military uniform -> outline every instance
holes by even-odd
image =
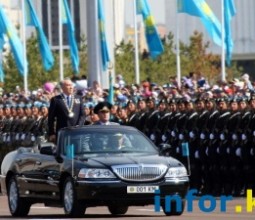
[[[226,108],[221,108],[221,106],[227,106],[227,104],[228,100],[226,98],[222,98],[218,100],[217,101],[218,108],[220,112],[219,118],[218,116],[214,129],[210,135],[210,141],[211,139],[208,149],[208,156],[211,164],[210,165],[210,170],[212,185],[213,192],[211,193],[214,195],[220,195],[222,191],[222,178],[226,178],[222,176],[221,176],[223,172],[222,173],[221,166],[223,161],[221,161],[220,155],[220,151],[224,150],[225,147],[228,141],[227,134],[227,130],[226,126],[228,122],[229,117],[231,116],[231,112]]]
[[[160,117],[158,109],[156,109],[155,103],[155,99],[152,97],[148,97],[146,102],[147,104],[148,110],[146,114],[147,115],[146,117],[144,129],[144,132],[155,144],[156,140],[156,135],[155,137],[156,131],[156,127],[158,123]]]
[[[204,128],[205,128],[200,134],[200,139],[202,144],[199,151],[201,162],[202,160],[202,175],[203,187],[202,192],[206,194],[212,194],[213,188],[213,172],[212,174],[213,166],[214,162],[212,153],[211,155],[210,153],[212,152],[211,148],[217,144],[217,137],[215,132],[216,122],[218,118],[220,115],[219,111],[215,107],[215,100],[213,99],[206,99],[205,101],[206,107],[208,111],[208,117],[207,122]]]

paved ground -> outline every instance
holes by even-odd
[[[240,219],[244,220],[255,219],[255,206],[252,213],[246,213],[246,198],[238,198],[228,202],[226,207],[227,207],[226,213],[220,212],[220,202],[218,199],[216,205],[216,209],[211,213],[204,213],[199,209],[198,200],[193,202],[193,212],[187,212],[187,206],[182,216],[176,217],[169,217],[165,216],[163,212],[158,213],[154,212],[154,206],[138,207],[130,207],[126,215],[120,216],[114,216],[115,219],[137,219],[141,220],[146,219],[146,220],[151,219],[155,220],[160,219],[166,219],[191,220],[227,220]],[[63,214],[63,208],[48,208],[43,206],[43,204],[37,204],[32,206],[29,215],[26,219],[67,219]],[[99,207],[95,208],[88,208],[84,217],[84,218],[89,219],[95,218],[102,219],[112,219],[113,217],[112,215],[110,215],[106,207]],[[7,197],[3,196],[0,196],[0,219],[21,219],[19,218],[12,218],[9,212],[7,201]],[[236,213],[236,206],[242,206],[243,210],[241,213]],[[205,207],[209,207],[210,203],[205,203]]]

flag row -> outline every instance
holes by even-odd
[[[226,52],[226,60],[227,64],[230,64],[232,51],[233,51],[233,41],[231,35],[231,19],[236,13],[235,6],[233,0],[222,0],[224,9],[224,24],[219,21],[205,0],[176,0],[178,5],[177,12],[180,13],[186,13],[192,16],[199,17],[204,25],[207,31],[214,43],[225,48]],[[24,48],[16,30],[8,18],[2,6],[0,4],[0,53],[2,53],[4,44],[8,41],[18,69],[23,76],[27,69],[27,59],[24,53]],[[154,18],[152,14],[147,0],[136,0],[137,15],[142,15],[143,21],[145,25],[145,31],[146,39],[150,54],[153,60],[165,51],[156,27]],[[37,35],[39,48],[44,69],[47,71],[51,70],[54,64],[54,58],[48,42],[31,0],[23,0],[25,4],[25,10],[23,14],[25,17],[26,25],[35,27]],[[59,0],[61,11],[60,19],[62,24],[67,26],[67,31],[70,50],[70,55],[74,73],[79,73],[79,53],[75,36],[75,29],[67,0]],[[99,31],[101,52],[102,68],[105,72],[110,61],[110,58],[107,43],[105,29],[105,17],[103,0],[98,0],[98,13]],[[4,81],[4,74],[1,64],[0,69],[0,81]],[[224,36],[224,41],[222,41],[222,36]]]

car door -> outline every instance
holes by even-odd
[[[40,154],[40,155],[35,162],[34,170],[34,174],[36,177],[37,181],[36,183],[35,194],[41,197],[48,198],[52,198],[56,197],[56,199],[58,194],[59,196],[59,189],[58,185],[60,177],[60,163],[57,162],[54,155],[50,155]]]
[[[16,174],[20,192],[20,194],[25,194],[32,193],[34,190],[34,185],[36,181],[33,170],[34,170],[36,158],[35,160],[35,154],[32,152],[20,152],[15,159],[14,164],[14,166],[16,170]]]

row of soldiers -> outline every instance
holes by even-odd
[[[221,98],[216,100],[211,98],[205,99],[199,98],[195,101],[182,98],[180,99],[160,100],[158,104],[153,97],[144,98],[140,98],[137,103],[133,100],[129,100],[126,106],[117,108],[111,112],[111,121],[117,122],[121,124],[135,127],[144,133],[157,145],[164,143],[171,145],[171,154],[185,164],[190,172],[191,188],[199,189],[201,193],[216,195],[225,194],[242,195],[246,189],[255,189],[255,95],[249,99],[241,97],[232,97],[231,99]],[[8,104],[0,105],[0,136],[1,156],[19,146],[29,146],[47,140],[47,128],[48,106],[44,104],[36,102],[32,104],[20,104],[13,106]],[[189,154],[186,149],[181,146],[189,146]]]
[[[244,194],[247,189],[255,189],[255,95],[249,99],[242,97],[222,98],[216,99],[208,98],[204,99],[200,98],[194,100],[181,99],[161,100],[157,105],[154,98],[140,99],[137,104],[131,100],[127,103],[126,109],[128,117],[124,120],[119,118],[118,122],[125,125],[134,126],[144,133],[157,145],[164,143],[171,145],[171,154],[183,162],[187,167],[190,172],[191,187],[196,189],[203,194],[220,195],[222,194],[239,196]],[[188,143],[188,151],[181,146],[187,146]]]
[[[8,104],[0,105],[0,137],[1,157],[3,157],[6,153],[11,151],[15,149],[19,146],[31,146],[40,142],[41,141],[45,141],[47,137],[48,106],[40,102],[35,102],[26,104],[22,103],[18,104]],[[0,162],[4,159],[0,157]]]

